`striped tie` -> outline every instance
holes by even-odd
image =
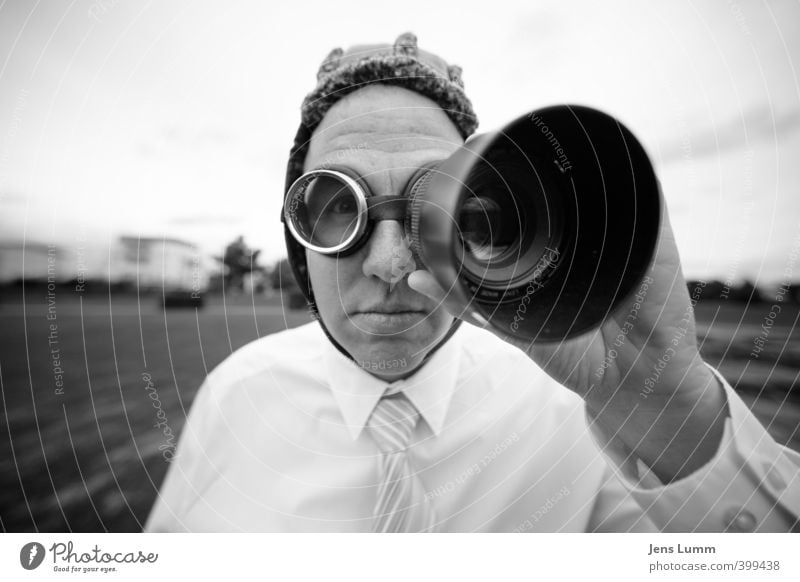
[[[382,397],[376,406],[368,422],[368,427],[382,454],[379,460],[379,471],[381,476],[374,513],[373,532],[407,532],[430,531],[434,521],[433,511],[428,500],[424,494],[424,488],[418,476],[412,471],[407,454],[407,450],[411,436],[420,416],[414,406],[403,393],[399,393]]]

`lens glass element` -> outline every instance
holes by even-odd
[[[484,192],[470,195],[463,204],[458,219],[459,231],[466,250],[475,260],[482,262],[491,261],[505,254],[514,243],[516,233],[520,231],[519,221],[515,219],[517,213],[503,213],[504,202],[514,202],[501,200],[504,196],[502,191],[498,190],[493,192]],[[510,204],[504,204],[507,209]]]
[[[496,299],[501,296],[512,301],[516,296],[516,291],[544,273],[539,264],[543,256],[550,256],[546,248],[556,248],[560,237],[558,210],[547,202],[547,191],[556,192],[554,188],[547,188],[544,182],[549,179],[544,172],[538,172],[530,159],[519,154],[512,144],[498,144],[487,156],[474,165],[463,184],[464,197],[457,214],[457,231],[462,247],[463,274],[479,292]]]

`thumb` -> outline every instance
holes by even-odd
[[[435,279],[431,273],[425,270],[417,270],[408,275],[408,284],[411,289],[432,299],[438,304],[444,302],[446,294]]]

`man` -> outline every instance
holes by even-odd
[[[486,330],[454,320],[442,305],[443,293],[431,275],[414,264],[400,220],[377,220],[365,243],[350,254],[324,254],[287,229],[287,245],[294,272],[319,321],[261,339],[239,350],[210,374],[195,400],[174,461],[145,529],[154,531],[787,531],[795,528],[800,510],[800,456],[774,443],[727,383],[701,360],[696,344],[690,303],[668,219],[664,220],[654,264],[640,286],[641,304],[635,325],[611,359],[607,357],[626,315],[609,318],[597,332],[553,346],[510,345]],[[399,195],[417,169],[450,156],[477,127],[458,69],[417,47],[414,35],[404,34],[393,44],[332,51],[320,69],[317,88],[304,101],[302,122],[289,164],[287,187],[311,170],[339,167],[363,181],[374,195]],[[657,388],[644,392],[645,382],[668,350],[669,363],[659,369]]]

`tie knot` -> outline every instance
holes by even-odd
[[[411,436],[419,418],[419,414],[414,406],[402,392],[388,396],[382,397],[371,414],[368,423],[368,427],[380,450],[385,454],[404,451],[408,447]]]

